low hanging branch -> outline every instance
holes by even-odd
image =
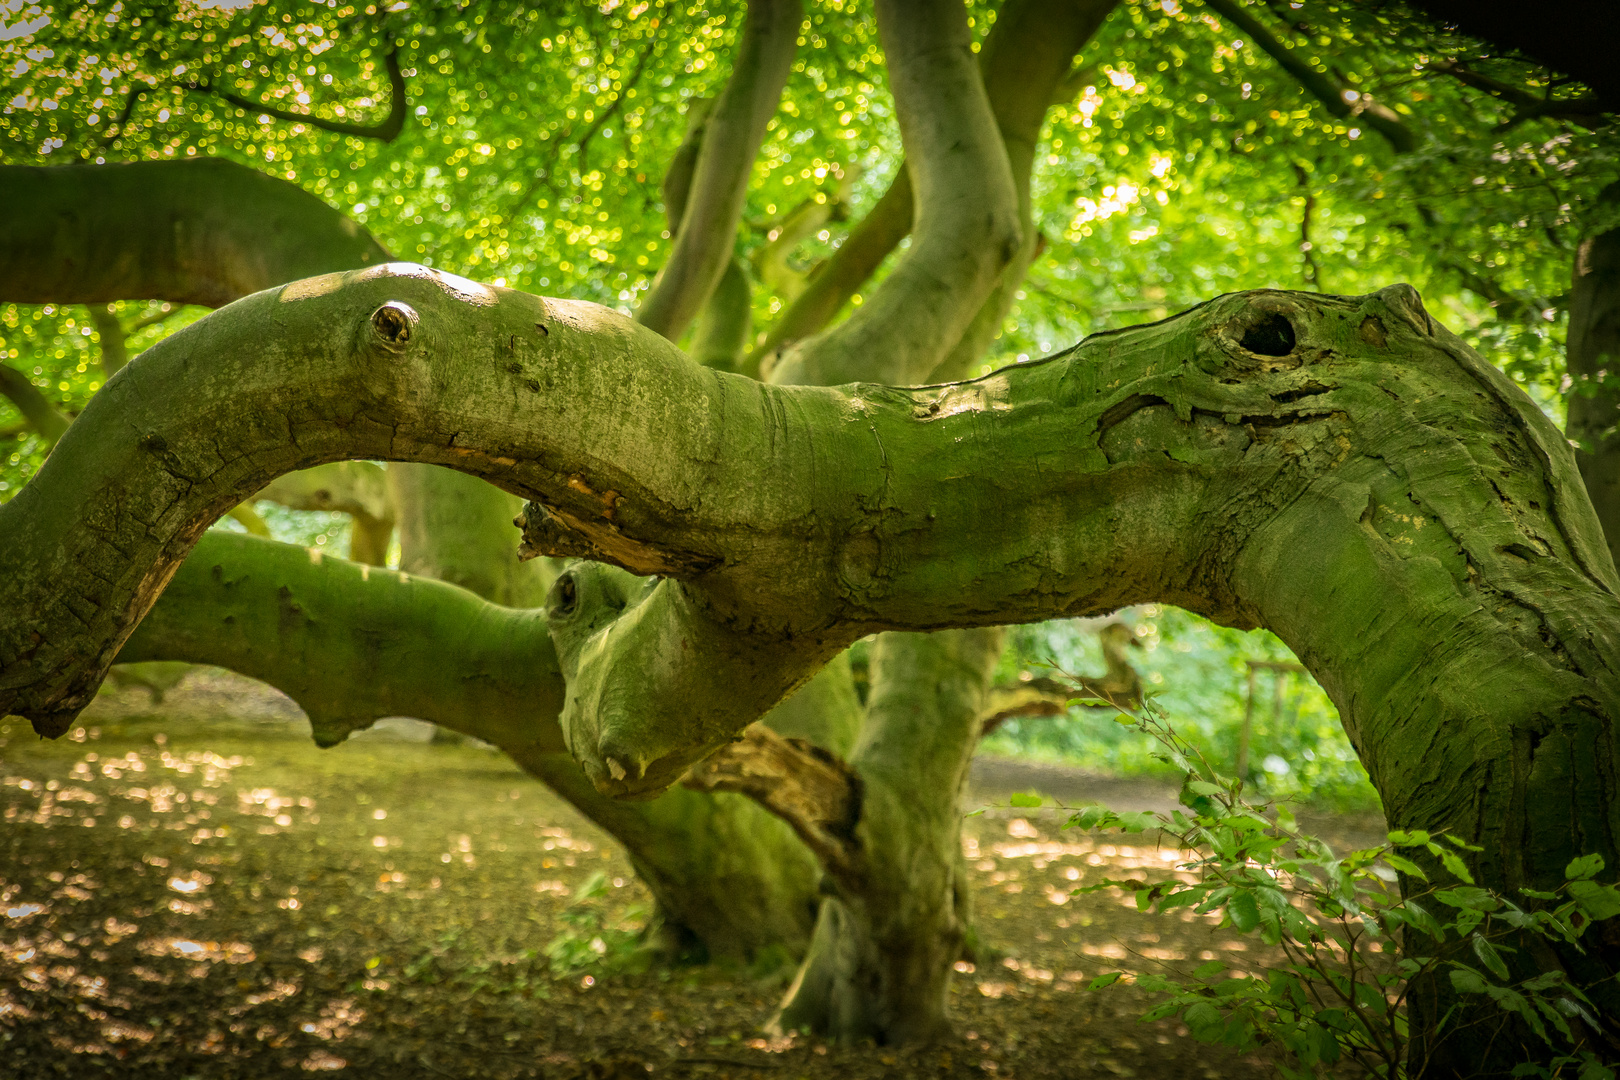
[[[337,134],[391,142],[402,133],[408,112],[406,81],[400,66],[398,50],[394,49],[385,56],[384,63],[390,86],[391,96],[388,116],[375,124],[360,124],[321,117],[311,113],[285,109],[233,93],[206,83],[183,83],[185,89],[216,95],[247,111],[305,125]]]
[[[804,913],[815,899],[815,861],[764,814],[738,801],[723,806],[680,789],[654,801],[624,802],[599,795],[567,753],[557,717],[566,697],[564,683],[542,612],[500,607],[440,581],[369,567],[295,546],[209,530],[117,658],[121,661],[180,661],[221,666],[275,686],[306,710],[316,741],[329,746],[385,716],[412,716],[482,740],[499,748],[624,844],[665,915],[689,930],[715,955],[748,960],[761,948],[800,945],[811,929]],[[705,861],[695,866],[690,853],[693,837],[709,827],[721,828],[728,842],[707,848]],[[731,895],[739,879],[749,881],[747,896]],[[749,873],[757,866],[770,866],[772,873]]]
[[[247,294],[315,274],[381,264],[390,257],[386,249],[350,218],[294,184],[221,158],[98,165],[0,166],[0,201],[28,211],[0,216],[0,248],[8,256],[0,265],[0,300],[11,302],[103,305],[118,300],[147,299],[219,307]]]

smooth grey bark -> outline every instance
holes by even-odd
[[[1071,57],[1091,38],[1116,5],[1118,0],[1010,0],[999,10],[995,24],[986,36],[978,57],[990,106],[1003,139],[1022,206],[1045,111],[1055,101],[1073,96]],[[750,356],[750,366],[760,366],[781,349],[824,330],[912,229],[915,207],[909,166],[902,161],[891,184],[870,211],[850,231],[836,251],[814,272]],[[1022,218],[1025,250],[1035,239],[1026,219]],[[982,314],[974,319],[1000,327]]]
[[[703,122],[701,141],[669,259],[636,314],[640,322],[672,340],[679,339],[706,304],[733,257],[736,230],[745,202],[748,181],[770,119],[775,113],[793,61],[803,17],[799,0],[750,0],[731,76],[725,89]]]
[[[378,265],[386,261],[389,253],[358,224],[298,186],[224,159],[194,159],[105,165],[0,166],[0,202],[13,211],[0,216],[0,247],[8,256],[0,270],[0,299],[11,302],[103,304],[122,299],[149,299],[216,307],[265,288],[326,272]]]
[[[809,953],[785,999],[777,1022],[783,1029],[807,1028],[849,1044],[869,1039],[883,1046],[930,1042],[948,1031],[948,989],[954,962],[961,957],[968,927],[964,899],[967,889],[961,855],[959,795],[978,736],[988,686],[1001,651],[1003,634],[998,628],[928,634],[884,634],[872,651],[872,692],[860,738],[849,759],[860,793],[859,818],[841,858],[822,860],[834,888],[822,907]]]
[[[1573,269],[1567,348],[1567,369],[1573,384],[1567,398],[1567,435],[1580,445],[1575,455],[1586,487],[1605,532],[1611,555],[1620,561],[1620,227],[1613,227],[1586,238],[1578,247]],[[1607,187],[1598,202],[1604,209],[1620,208],[1620,183]]]
[[[961,0],[878,0],[877,17],[908,163],[915,207],[914,243],[899,264],[858,311],[840,325],[787,351],[771,377],[781,383],[835,384],[859,378],[900,384],[926,375],[955,345],[1021,245],[1017,193],[1008,158],[985,91]]]

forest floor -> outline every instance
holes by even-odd
[[[502,755],[477,745],[428,743],[406,724],[321,752],[286,698],[234,676],[199,672],[155,707],[140,689],[104,693],[67,739],[45,743],[16,718],[0,724],[0,1077],[266,1078],[334,1071],[365,1078],[557,1078],[732,1077],[750,1080],[855,1080],[868,1077],[1152,1077],[1215,1080],[1273,1076],[1265,1058],[1196,1043],[1177,1022],[1138,1023],[1152,999],[1126,984],[1091,992],[1088,981],[1105,971],[1185,970],[1217,956],[1239,970],[1262,959],[1204,917],[1145,916],[1119,891],[1070,896],[1076,885],[1171,866],[1176,856],[1146,843],[1061,830],[1061,811],[1005,808],[1009,792],[1039,790],[1073,804],[1099,800],[1120,809],[1170,805],[1175,793],[1159,784],[1094,778],[1072,769],[997,759],[977,761],[966,805],[991,808],[964,823],[978,929],[989,954],[952,981],[953,1038],[923,1051],[834,1047],[800,1036],[769,1038],[763,1030],[792,971],[643,966],[632,942],[649,903],[619,847]],[[1308,823],[1339,843],[1376,843],[1381,821],[1318,819]]]

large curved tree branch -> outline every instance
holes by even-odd
[[[247,111],[305,125],[332,133],[391,142],[403,131],[408,112],[406,82],[399,63],[398,50],[394,48],[386,56],[384,62],[389,81],[391,94],[389,113],[385,118],[375,124],[361,124],[324,118],[310,113],[284,109],[206,84],[196,83],[186,85],[186,89],[214,94]]]
[[[670,256],[659,277],[637,311],[637,321],[672,340],[679,339],[705,305],[733,257],[737,225],[745,204],[747,183],[791,68],[803,15],[799,0],[750,0],[732,74],[723,93],[703,122],[701,140]]]
[[[788,346],[774,378],[786,382],[836,383],[864,377],[894,383],[922,381],[956,346],[994,290],[1005,267],[1031,252],[1035,234],[1029,219],[1027,193],[1035,143],[1055,89],[1069,71],[1074,56],[1115,6],[1114,0],[1077,0],[1059,5],[1025,2],[1007,4],[976,64],[967,46],[965,19],[951,3],[895,5],[880,16],[908,159],[890,189],[784,314],[757,353]],[[835,329],[794,346],[788,343],[824,326],[911,227],[914,195],[916,236],[903,261],[861,309]]]
[[[0,300],[28,303],[82,303],[94,305],[125,299],[154,299],[216,307],[261,289],[330,271],[382,264],[388,252],[359,225],[298,186],[227,160],[207,159],[100,165],[0,166],[0,202],[26,211],[0,216],[0,249],[8,254],[0,270]]]
[[[439,581],[363,566],[296,547],[212,530],[206,534],[119,655],[119,661],[183,661],[221,666],[276,686],[304,708],[318,742],[331,746],[384,716],[413,716],[492,743],[621,841],[666,914],[694,933],[712,956],[747,960],[767,946],[801,948],[809,938],[819,869],[784,829],[738,799],[702,797],[679,789],[650,802],[624,802],[599,795],[567,752],[557,720],[565,688],[542,613],[501,607]],[[790,731],[798,709],[827,702],[835,687],[818,679],[805,689],[814,701],[789,700],[770,721]]]
[[[772,387],[699,368],[660,338],[592,305],[549,301],[398,265],[304,282],[247,299],[170,337],[118,374],[67,434],[33,482],[0,510],[7,571],[0,579],[0,707],[27,714],[43,732],[62,731],[205,524],[282,472],[347,457],[425,460],[470,472],[532,499],[530,542],[545,551],[585,549],[635,571],[667,575],[636,607],[557,640],[570,691],[563,724],[573,751],[605,791],[655,792],[756,718],[851,640],[875,630],[940,628],[1099,613],[1147,599],[1180,604],[1232,625],[1272,627],[1332,693],[1397,825],[1484,828],[1497,801],[1508,819],[1561,806],[1583,821],[1580,835],[1552,835],[1515,875],[1540,880],[1580,848],[1614,852],[1613,795],[1598,765],[1620,697],[1613,666],[1620,649],[1614,570],[1564,440],[1520,391],[1427,317],[1409,288],[1352,299],[1283,293],[1234,294],[1159,324],[1097,336],[1068,354],[965,384],[920,389]],[[1481,796],[1460,825],[1455,784],[1501,775]],[[1574,774],[1513,771],[1567,752]],[[1423,643],[1433,625],[1449,627],[1443,655]],[[1480,678],[1516,689],[1481,695]],[[1513,739],[1539,730],[1534,753]]]

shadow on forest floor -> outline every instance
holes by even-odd
[[[1146,918],[1121,894],[1069,897],[1075,884],[1169,866],[1174,854],[1059,830],[1059,812],[994,809],[965,823],[980,935],[995,957],[965,969],[951,989],[957,1036],[923,1052],[830,1047],[803,1038],[769,1041],[760,1034],[789,973],[692,968],[628,971],[628,942],[648,902],[617,845],[502,756],[481,747],[364,737],[331,751],[316,750],[290,701],[243,679],[199,672],[157,708],[138,690],[105,693],[66,740],[42,743],[16,718],[0,727],[0,1077],[294,1077],[329,1071],[364,1077],[628,1077],[847,1078],[909,1076],[1252,1078],[1271,1075],[1264,1061],[1193,1042],[1175,1022],[1136,1023],[1148,1000],[1128,987],[1093,993],[1084,984],[1103,971],[1192,966],[1217,955],[1239,968],[1258,959],[1202,917]],[[990,759],[976,764],[972,806],[1034,788],[1073,802],[1099,799],[1124,808],[1174,798],[1159,784],[1093,779],[1073,770]],[[1376,840],[1376,822],[1361,822],[1339,840]]]

